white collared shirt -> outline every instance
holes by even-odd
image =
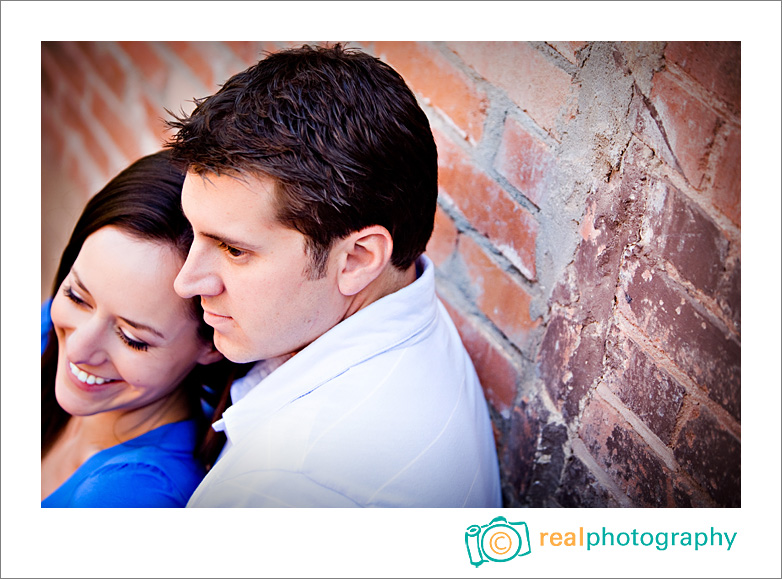
[[[435,294],[434,265],[423,255],[418,265],[423,270],[416,281],[356,312],[292,357],[271,371],[262,361],[232,387],[233,404],[214,427],[225,431],[229,445],[188,502],[188,507],[501,507],[501,497],[497,456],[488,410],[476,373],[447,312]]]

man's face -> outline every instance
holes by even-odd
[[[184,266],[175,281],[175,291],[184,298],[200,295],[206,323],[214,328],[215,346],[229,359],[236,362],[256,361],[298,351],[340,322],[347,312],[347,299],[339,293],[331,260],[325,277],[311,281],[307,275],[308,257],[305,251],[305,237],[297,231],[282,226],[275,219],[273,207],[273,181],[264,178],[200,175],[188,173],[183,186],[182,201],[183,210],[194,230],[194,241]]]

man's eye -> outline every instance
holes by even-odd
[[[245,252],[241,250],[228,245],[223,242],[219,244],[220,249],[224,250],[229,254],[234,257],[239,257],[245,254]]]

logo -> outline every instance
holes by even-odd
[[[472,525],[465,531],[465,540],[471,564],[477,567],[488,561],[503,562],[529,554],[531,550],[530,546],[528,526],[523,522],[508,522],[504,516],[495,517],[488,525]]]

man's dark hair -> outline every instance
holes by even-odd
[[[167,122],[177,133],[167,146],[190,170],[198,174],[245,174],[270,177],[275,183],[277,221],[302,233],[307,239],[311,278],[322,277],[332,242],[370,225],[383,225],[391,234],[394,244],[391,264],[404,270],[424,251],[432,232],[437,195],[437,151],[428,120],[405,81],[392,68],[373,56],[338,44],[332,47],[304,46],[267,55],[262,61],[229,79],[215,95],[194,101],[196,106],[192,114]]]

